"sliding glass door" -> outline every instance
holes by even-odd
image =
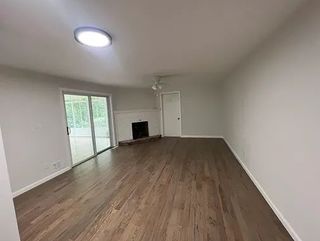
[[[110,124],[109,97],[101,96],[84,95],[69,93],[64,93],[64,100],[66,116],[67,132],[69,138],[72,160],[73,165],[76,165],[86,160],[111,147],[110,128]]]
[[[105,97],[92,96],[91,101],[92,99],[92,109],[93,119],[94,129],[96,148],[97,152],[100,152],[106,149],[111,146],[110,133],[108,112],[107,98]]]

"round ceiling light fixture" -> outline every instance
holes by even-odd
[[[111,37],[108,33],[103,30],[93,27],[80,27],[74,30],[74,36],[76,41],[84,45],[92,47],[105,47],[110,46],[112,42],[112,38]]]

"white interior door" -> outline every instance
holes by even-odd
[[[163,125],[163,135],[166,136],[181,136],[181,121],[180,100],[180,94],[178,93],[163,93],[162,96],[162,103]]]

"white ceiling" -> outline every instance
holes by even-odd
[[[272,31],[288,17],[304,0],[85,0],[0,0],[0,64],[83,80],[113,85],[142,86],[150,85],[151,81],[150,76],[154,73],[173,73],[177,74],[198,73],[210,75],[214,79],[229,71],[246,55]],[[73,38],[73,31],[76,27],[89,25],[102,28],[113,36],[113,44],[110,48],[100,49],[89,48],[78,44]]]

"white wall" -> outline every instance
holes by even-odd
[[[143,89],[139,88],[114,88],[112,93],[114,98],[114,110],[119,111],[135,110],[148,109],[154,109],[157,107],[156,102],[156,98],[153,92],[150,86],[150,88]]]
[[[113,95],[113,106],[114,110],[150,108],[154,108],[156,105],[154,95],[150,89],[126,88],[117,88],[64,79],[41,74],[13,69],[4,67],[0,67],[0,123],[2,126],[4,143],[7,156],[8,166],[13,193],[52,174],[69,166],[70,162],[70,157],[67,147],[65,125],[63,118],[63,110],[61,105],[60,92],[59,88],[67,88],[112,93]],[[54,169],[52,164],[60,160],[60,168]]]
[[[16,217],[13,202],[8,173],[6,160],[5,155],[2,138],[1,129],[0,130],[0,225],[1,229],[0,236],[0,240],[7,241],[20,241],[19,235]]]
[[[320,178],[320,41],[320,1],[311,1],[284,27],[277,32],[272,39],[264,45],[243,64],[237,70],[224,84],[224,103],[225,121],[224,136],[275,205],[296,233],[296,240],[299,240],[298,236],[305,241],[320,241],[320,194],[319,190]]]
[[[162,92],[175,91],[180,91],[181,97],[182,133],[183,136],[222,136],[221,109],[221,105],[220,86],[211,79],[207,77],[199,75],[186,75],[184,76],[179,76],[172,78],[167,78],[163,80],[164,84]],[[160,109],[160,97],[158,97],[158,106]]]

